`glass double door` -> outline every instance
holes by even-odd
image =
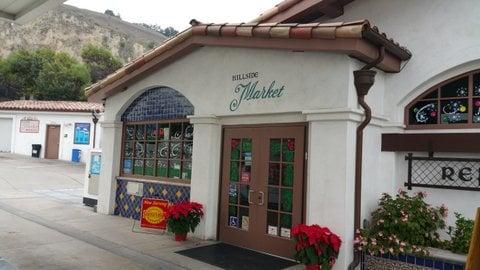
[[[224,242],[239,246],[286,257],[292,257],[294,244],[291,235],[291,227],[302,222],[304,152],[304,146],[305,126],[300,124],[288,126],[225,128],[224,133],[219,229],[219,239]]]

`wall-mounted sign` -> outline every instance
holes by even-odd
[[[75,123],[74,138],[74,144],[81,144],[88,145],[90,142],[90,123]]]
[[[166,221],[165,214],[169,203],[165,200],[156,199],[148,198],[143,198],[142,200],[141,211],[140,226],[144,228],[149,228],[166,230]]]
[[[235,96],[231,101],[229,107],[230,111],[236,111],[241,105],[244,102],[266,99],[276,99],[282,97],[285,89],[285,85],[282,85],[276,82],[275,80],[264,84],[260,83],[259,76],[259,72],[251,72],[253,73],[237,74],[232,76],[232,81],[236,83],[233,91]]]
[[[20,120],[20,133],[39,133],[39,127],[40,121],[33,117],[25,117]]]
[[[405,185],[409,190],[413,187],[442,188],[447,189],[470,190],[480,191],[480,159],[462,158],[428,157],[415,157],[411,154],[409,154],[405,157],[408,163],[408,178]]]

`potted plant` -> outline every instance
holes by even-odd
[[[327,228],[315,224],[310,226],[304,224],[300,224],[292,228],[292,234],[296,242],[295,247],[296,252],[294,257],[297,261],[306,265],[306,269],[311,270],[319,270],[317,269],[327,270],[332,269],[338,257],[340,247],[342,242],[339,236],[333,233]]]
[[[191,230],[192,234],[199,223],[204,214],[203,211],[203,207],[201,204],[194,202],[185,202],[172,205],[167,209],[166,217],[167,221],[167,227],[169,231],[175,234],[175,241],[185,241],[188,234]]]

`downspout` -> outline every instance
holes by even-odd
[[[365,97],[375,81],[376,70],[370,70],[384,60],[385,52],[385,47],[381,46],[379,50],[378,58],[364,66],[362,69],[354,71],[354,84],[356,88],[358,104],[364,109],[365,114],[365,118],[361,124],[357,127],[356,134],[355,172],[355,184],[354,207],[354,237],[355,239],[357,229],[360,229],[361,217],[362,183],[362,166],[363,144],[363,132],[366,127],[371,121],[371,109],[365,101]],[[347,269],[354,270],[360,262],[360,253],[354,249],[354,258]]]

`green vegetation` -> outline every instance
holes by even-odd
[[[90,76],[87,68],[81,63],[74,58],[63,52],[56,52],[49,49],[39,49],[34,51],[20,50],[9,55],[5,60],[0,63],[0,74],[1,80],[6,87],[15,89],[14,98],[22,96],[31,97],[40,100],[79,100],[84,99],[83,90],[90,82]]]
[[[474,227],[474,220],[467,219],[459,213],[455,213],[456,221],[455,228],[449,226],[448,233],[452,240],[445,242],[445,248],[455,253],[466,254],[468,253]]]
[[[420,192],[413,196],[409,196],[406,191],[401,191],[394,197],[388,194],[384,193],[379,202],[379,206],[372,214],[371,224],[367,228],[360,230],[355,240],[356,248],[374,255],[389,253],[395,255],[407,253],[411,253],[419,255],[428,255],[427,247],[441,247],[442,243],[438,231],[446,228],[445,219],[448,213],[448,209],[443,205],[440,207],[433,207],[425,202],[426,193]]]
[[[95,46],[91,44],[89,44],[82,49],[81,56],[83,61],[90,71],[90,75],[93,83],[94,83],[104,78],[118,69],[122,66],[121,61],[117,58],[114,57],[110,51],[102,47]]]
[[[167,37],[171,37],[179,33],[179,31],[172,27],[170,27],[162,28],[160,25],[154,24],[138,23],[136,24],[152,30],[160,33]]]
[[[5,59],[0,59],[0,100],[8,100],[17,99],[22,97],[40,100],[84,100],[84,88],[104,78],[122,66],[121,61],[113,56],[111,52],[104,48],[92,45],[88,45],[83,48],[81,56],[83,63],[64,52],[56,52],[50,49],[45,48],[34,50],[19,50],[12,53]]]

